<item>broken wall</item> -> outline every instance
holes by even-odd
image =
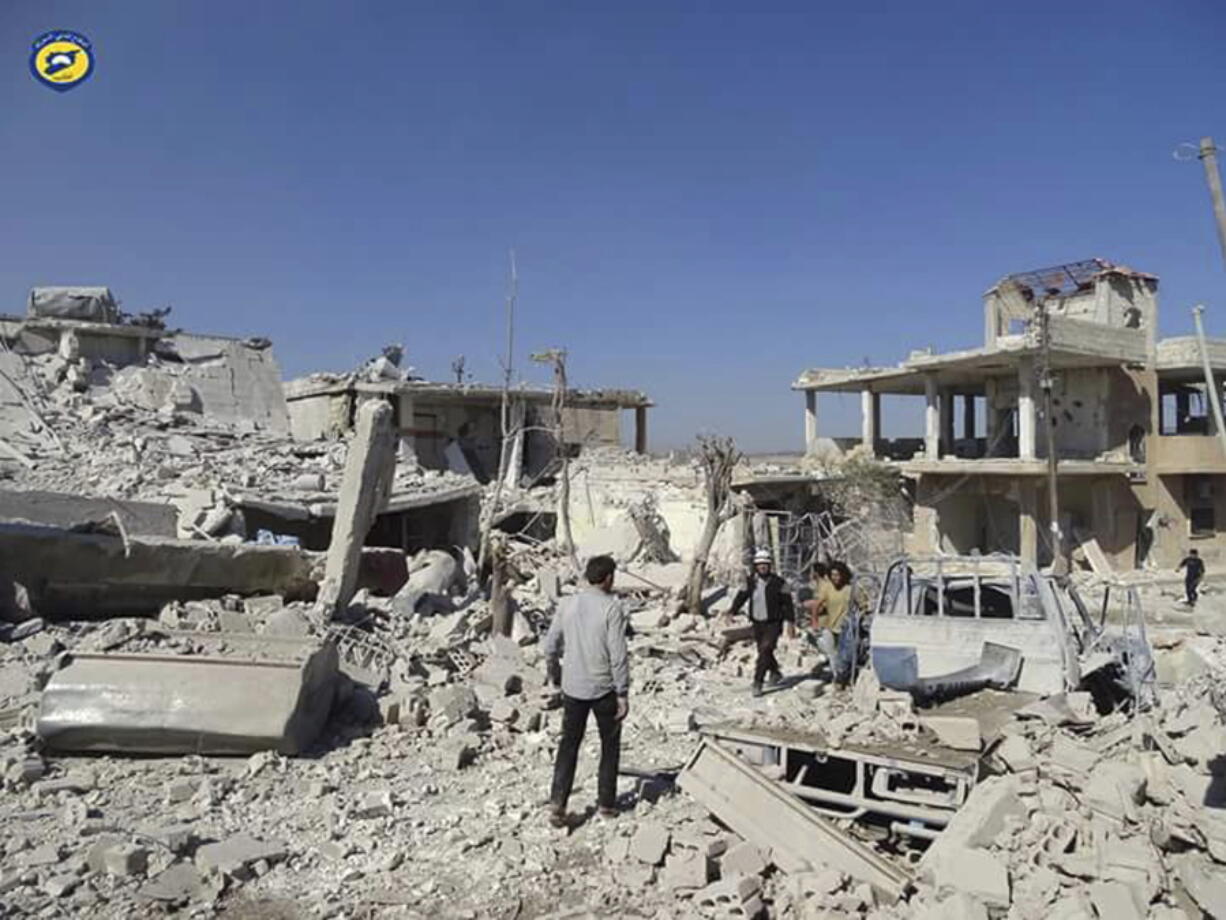
[[[248,420],[274,432],[289,433],[289,417],[281,382],[281,370],[267,341],[254,342],[186,334],[180,334],[168,340],[183,362],[176,376],[187,384],[199,397],[202,414],[232,423]]]
[[[908,552],[923,555],[939,552],[961,554],[1017,553],[1019,549],[1019,496],[1015,483],[1006,477],[969,477],[951,492],[959,477],[922,476],[917,487],[913,529],[906,542]]]
[[[1150,553],[1154,566],[1163,569],[1173,569],[1191,548],[1196,548],[1210,570],[1226,564],[1226,475],[1163,475],[1152,477],[1154,486],[1149,493],[1154,503],[1147,508],[1154,514],[1146,513],[1146,520],[1152,520],[1155,525],[1152,529],[1153,544]],[[1215,531],[1210,535],[1192,535],[1191,522],[1193,487],[1189,480],[1194,480],[1211,490]]]
[[[621,442],[621,410],[584,407],[568,407],[563,409],[563,418],[566,441],[572,444],[610,446],[618,446]]]
[[[606,552],[623,561],[638,547],[639,536],[628,510],[631,505],[651,500],[667,525],[672,550],[686,563],[690,560],[701,535],[707,513],[705,491],[700,471],[689,465],[670,465],[665,461],[634,461],[625,455],[622,464],[609,459],[612,452],[600,452],[605,461],[574,467],[570,506],[572,532],[581,558]],[[739,515],[720,529],[710,557],[711,569],[731,577],[742,570],[743,532]]]
[[[1054,375],[1052,402],[1056,420],[1054,436],[1058,457],[1069,459],[1095,459],[1107,452],[1119,453],[1123,459],[1134,453],[1144,457],[1144,438],[1150,433],[1152,401],[1138,373],[1120,368],[1063,369]],[[1042,400],[1037,398],[1038,433],[1036,451],[1039,457],[1047,457]],[[1142,440],[1133,446],[1134,435]]]

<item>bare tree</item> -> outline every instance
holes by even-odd
[[[559,477],[558,512],[557,532],[559,548],[569,559],[576,574],[580,571],[570,519],[570,477],[569,456],[565,435],[565,410],[568,387],[566,367],[566,350],[554,348],[531,355],[533,361],[551,365],[553,369],[553,392],[551,405],[553,426],[552,435],[560,464]]]
[[[502,493],[508,470],[513,440],[510,421],[511,413],[511,389],[513,380],[514,328],[514,317],[518,291],[517,267],[514,250],[509,253],[510,263],[510,273],[508,291],[506,299],[506,351],[502,360],[503,378],[501,393],[499,468],[492,495],[487,496],[483,504],[479,526],[478,572],[482,571],[488,558],[493,524],[501,503]]]
[[[681,609],[694,614],[701,614],[702,589],[705,582],[711,549],[722,525],[739,512],[731,489],[733,470],[742,457],[731,437],[699,436],[697,448],[698,457],[704,475],[707,504],[707,513],[702,533],[695,549],[687,581],[687,586]]]

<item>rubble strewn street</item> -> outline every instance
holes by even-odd
[[[568,455],[511,433],[490,445],[460,428],[445,450],[421,442],[413,406],[428,391],[407,372],[363,370],[382,391],[319,391],[317,409],[343,420],[316,438],[295,441],[268,342],[201,345],[164,329],[140,331],[141,354],[108,352],[130,327],[58,318],[32,347],[18,318],[7,320],[0,540],[7,549],[0,596],[1,905],[5,914],[62,917],[206,916],[996,918],[1057,920],[1226,916],[1226,607],[1212,582],[1192,609],[1160,572],[1110,573],[1088,539],[1065,575],[1009,553],[909,553],[913,508],[898,471],[860,448],[752,461],[709,439],[695,456],[649,456],[615,446],[620,403],[587,396],[590,443]],[[588,728],[570,811],[556,827],[545,819],[563,704],[548,678],[543,639],[561,604],[584,587],[580,561],[610,554],[629,636],[630,686],[614,815],[596,811],[596,731]],[[756,626],[731,616],[749,561],[781,573],[801,631],[780,640],[778,678],[758,688]],[[812,573],[837,561],[856,573],[839,645],[810,628],[809,614],[833,597]],[[431,392],[489,420],[488,394],[435,385]],[[256,403],[199,375],[210,368],[268,391]],[[701,452],[722,450],[730,473],[718,502]]]
[[[5,903],[17,912],[130,917],[157,904],[190,909],[267,902],[294,915],[339,916],[370,906],[389,916],[568,916],[572,912],[609,916],[804,916],[935,917],[1012,907],[1011,916],[1194,916],[1221,912],[1220,869],[1226,861],[1226,821],[1208,806],[1222,801],[1215,765],[1226,740],[1226,725],[1214,703],[1220,669],[1166,692],[1154,714],[1108,716],[1069,726],[1054,718],[1012,718],[985,741],[985,766],[998,774],[982,781],[917,866],[889,846],[886,857],[915,874],[915,891],[904,904],[881,903],[871,889],[836,871],[779,872],[769,852],[747,859],[746,844],[671,783],[705,728],[731,721],[747,727],[803,727],[834,747],[932,740],[909,705],[900,707],[864,673],[855,690],[837,694],[811,673],[818,659],[799,642],[784,649],[787,685],[754,701],[744,691],[752,651],[742,644],[721,656],[719,622],[667,615],[658,600],[645,600],[634,616],[632,718],[626,727],[620,794],[626,810],[614,820],[592,818],[568,832],[551,829],[541,819],[559,713],[543,681],[538,648],[461,629],[440,640],[440,618],[413,614],[396,640],[414,651],[399,661],[382,697],[351,681],[317,745],[299,758],[265,752],[242,758],[183,756],[155,758],[44,756],[27,726],[10,726],[4,746]],[[55,626],[4,648],[5,712],[33,699],[59,654],[87,648],[191,654],[217,641],[242,647],[242,641],[215,630],[227,605],[198,607],[200,640],[154,623]],[[576,803],[594,796],[594,757],[583,758]],[[460,647],[482,662],[469,672],[454,668],[446,651]],[[836,822],[842,831],[872,842],[854,823]],[[256,620],[255,635],[268,634],[272,622]],[[1226,644],[1216,639],[1211,652],[1222,661]]]

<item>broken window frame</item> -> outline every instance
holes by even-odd
[[[999,576],[986,576],[978,570],[969,574],[945,575],[941,559],[936,559],[936,575],[917,578],[911,565],[902,564],[892,567],[887,577],[879,612],[884,615],[929,616],[954,620],[1042,622],[1047,619],[1047,611],[1043,603],[1037,574],[1020,572],[1016,560],[1010,563],[1011,573],[1002,580]],[[985,588],[993,592],[1007,593],[1011,606],[1008,616],[984,615]],[[951,591],[964,591],[968,586],[973,590],[973,616],[951,614],[948,596]],[[936,594],[936,610],[930,613],[922,612],[933,588]],[[904,591],[904,614],[892,614],[897,608],[898,590]],[[902,579],[901,586],[895,587],[898,578]]]
[[[1216,492],[1214,479],[1211,475],[1189,474],[1184,479],[1184,498],[1187,508],[1188,534],[1190,538],[1211,538],[1217,533],[1216,520]]]

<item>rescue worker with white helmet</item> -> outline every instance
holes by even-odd
[[[794,607],[791,592],[786,581],[772,571],[773,559],[769,550],[761,548],[754,552],[752,571],[745,586],[736,594],[728,617],[734,617],[747,604],[757,652],[752,688],[754,696],[761,696],[764,679],[768,679],[771,685],[778,684],[782,677],[781,670],[775,655],[775,650],[786,622],[789,638],[795,638]]]

